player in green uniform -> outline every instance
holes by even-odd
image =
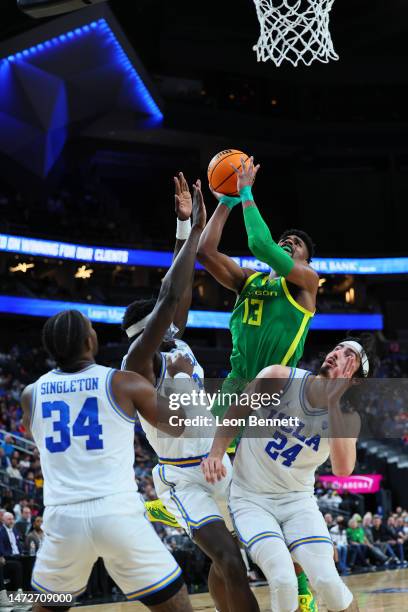
[[[253,199],[251,188],[259,166],[254,167],[252,157],[247,167],[243,159],[241,170],[235,169],[240,199],[214,194],[220,202],[202,235],[199,246],[198,259],[204,266],[221,284],[237,293],[237,299],[231,316],[230,327],[232,338],[231,369],[223,388],[242,388],[265,366],[278,364],[296,366],[303,352],[304,343],[315,308],[319,279],[317,274],[309,264],[313,253],[313,243],[309,236],[301,230],[287,230],[276,245]],[[218,251],[223,229],[232,208],[242,200],[244,219],[248,237],[249,248],[257,258],[271,267],[271,272],[266,274],[240,267],[233,259]]]
[[[233,348],[230,359],[231,370],[222,387],[222,393],[240,393],[249,381],[256,377],[257,373],[267,366],[276,364],[296,366],[302,354],[311,319],[314,315],[319,281],[318,275],[309,264],[313,253],[313,242],[307,234],[300,230],[287,230],[276,244],[253,199],[252,188],[259,166],[254,166],[253,157],[247,163],[241,158],[241,169],[233,168],[237,175],[237,189],[241,197],[233,198],[213,192],[219,204],[202,234],[199,245],[198,259],[212,276],[225,287],[236,292],[237,298],[230,322]],[[271,267],[271,273],[265,274],[240,267],[234,260],[218,250],[224,227],[233,207],[242,202],[249,247],[254,256]],[[297,572],[299,581],[299,608],[302,612],[318,610],[312,595],[308,590],[306,578],[300,567]],[[228,407],[228,403],[220,403],[212,411],[222,417]]]

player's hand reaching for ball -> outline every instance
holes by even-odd
[[[191,216],[192,212],[192,199],[188,185],[186,180],[182,172],[180,172],[177,177],[174,177],[175,187],[175,211],[179,220],[184,221],[188,220]]]
[[[209,188],[214,197],[219,201],[224,197],[224,194],[217,192],[213,189],[210,183],[208,184]]]
[[[231,165],[233,169],[237,176],[237,191],[239,192],[243,187],[248,186],[252,187],[256,177],[258,171],[260,167],[260,163],[254,166],[254,158],[251,156],[247,162],[246,162],[244,157],[241,157],[241,168],[236,168],[232,163]]]
[[[193,203],[192,222],[193,226],[201,230],[205,229],[206,221],[206,209],[201,189],[201,181],[198,179],[194,185],[193,183]]]
[[[219,481],[226,476],[227,472],[225,465],[223,463],[222,458],[216,457],[210,455],[201,462],[201,468],[207,482],[214,484]]]

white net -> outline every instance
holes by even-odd
[[[279,67],[283,61],[289,61],[296,67],[300,61],[309,66],[315,60],[325,63],[340,59],[334,50],[329,29],[329,23],[330,13],[334,0],[254,0],[261,29],[260,36],[257,45],[253,47],[257,54],[258,61],[266,61],[270,59]]]

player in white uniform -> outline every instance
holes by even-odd
[[[360,427],[360,419],[357,413],[344,414],[339,405],[339,400],[355,379],[369,375],[368,348],[363,348],[363,340],[346,339],[327,355],[318,376],[313,376],[308,371],[279,366],[265,368],[250,385],[248,392],[263,391],[280,393],[280,405],[276,408],[266,408],[266,414],[271,418],[299,418],[298,422],[283,422],[280,427],[270,426],[251,434],[248,428],[240,443],[234,465],[230,499],[230,510],[241,541],[267,577],[271,592],[271,606],[274,612],[295,612],[298,608],[297,585],[292,559],[302,565],[311,583],[330,611],[358,610],[352,594],[338,575],[333,558],[333,545],[325,522],[314,497],[314,477],[316,469],[330,457],[333,473],[337,475],[348,475],[353,472],[356,456],[356,442]],[[210,455],[201,466],[209,483],[223,477],[224,471],[220,458],[237,431],[237,427],[221,426],[217,432]],[[252,409],[235,406],[226,414],[225,419],[253,415]],[[287,381],[282,392],[283,380]]]
[[[153,471],[154,482],[157,494],[194,541],[213,560],[208,580],[210,592],[219,612],[232,612],[239,608],[240,612],[258,611],[259,607],[249,587],[245,566],[237,545],[226,526],[216,501],[217,496],[227,498],[231,469],[231,464],[225,452],[222,460],[227,476],[225,481],[214,484],[207,483],[200,469],[200,464],[210,450],[213,434],[210,428],[204,432],[205,438],[193,437],[193,433],[175,438],[164,436],[146,422],[142,414],[141,423],[149,441],[160,461]],[[176,391],[175,380],[184,373],[176,373],[175,360],[188,361],[188,367],[184,367],[186,378],[180,380],[179,391],[186,392],[201,389],[204,373],[187,344],[174,337],[184,331],[190,304],[195,260],[198,243],[205,221],[205,209],[199,181],[194,186],[194,196],[192,205],[189,188],[181,173],[176,180],[176,210],[179,217],[177,239],[186,241],[163,280],[157,301],[136,301],[127,308],[122,326],[131,340],[131,345],[121,367],[143,374],[163,395]],[[193,207],[193,225],[188,221]],[[182,245],[176,243],[176,251]]]
[[[118,371],[95,364],[95,358],[98,346],[96,334],[89,320],[77,311],[64,311],[47,320],[43,332],[44,345],[59,367],[47,373],[23,391],[22,401],[25,428],[30,430],[39,449],[44,480],[44,542],[37,556],[32,577],[32,587],[42,593],[68,593],[75,597],[85,590],[93,565],[98,557],[102,557],[107,570],[129,600],[139,600],[151,610],[159,612],[182,612],[192,610],[179,566],[163,544],[146,518],[143,501],[137,489],[134,470],[134,426],[136,410],[152,425],[162,424],[163,430],[169,432],[164,424],[169,416],[168,402],[158,397],[152,385],[135,373]],[[55,609],[51,606],[36,604],[36,612]]]

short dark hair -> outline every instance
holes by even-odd
[[[348,335],[345,339],[342,340],[340,344],[347,341],[354,341],[359,343],[363,348],[367,356],[369,364],[369,372],[366,378],[373,377],[375,370],[378,364],[377,352],[376,347],[376,340],[374,335],[369,333],[364,333],[357,337],[352,335]],[[355,378],[365,378],[362,365],[361,363],[359,369],[354,375]]]
[[[157,299],[152,297],[152,298],[136,300],[127,307],[122,321],[122,329],[125,331],[132,325],[138,322],[153,311],[157,301]]]
[[[89,336],[89,330],[84,316],[77,310],[66,310],[55,315],[47,320],[43,328],[42,335],[43,346],[61,369],[72,368],[79,360],[81,356],[86,338]]]
[[[309,256],[308,255],[307,261],[310,263],[314,255],[315,249],[315,245],[312,239],[305,231],[296,229],[288,229],[283,232],[279,239],[279,242],[283,240],[289,236],[292,235],[298,236],[305,244],[307,248]]]

